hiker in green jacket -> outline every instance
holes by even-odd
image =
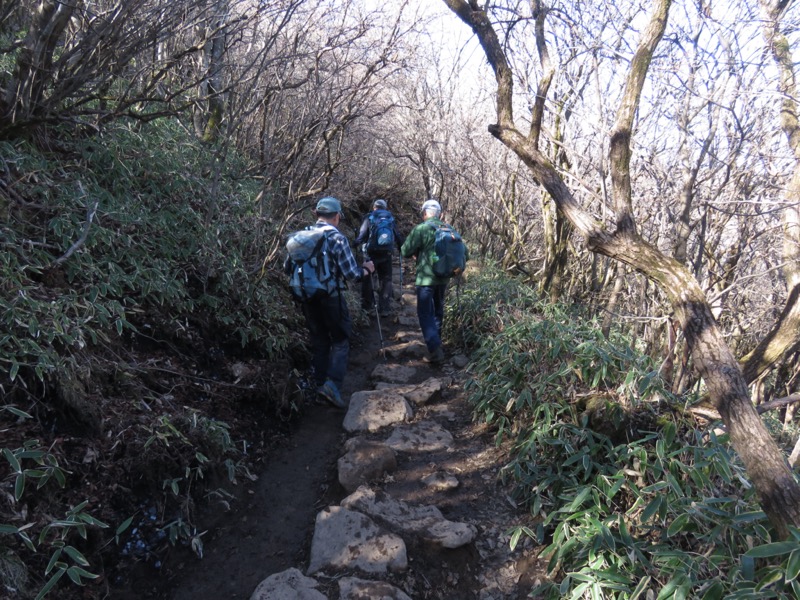
[[[448,278],[438,277],[433,273],[435,229],[431,224],[442,226],[441,215],[442,209],[438,201],[430,199],[422,204],[423,223],[417,225],[407,237],[401,248],[401,255],[406,258],[416,257],[416,276],[415,285],[418,318],[425,342],[430,355],[430,363],[441,364],[445,359],[441,338],[441,334],[444,315],[444,301]]]

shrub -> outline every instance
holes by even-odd
[[[531,520],[512,531],[512,547],[525,535],[543,544],[550,577],[531,591],[532,596],[547,598],[797,598],[800,551],[797,534],[789,541],[777,543],[739,462],[725,440],[697,430],[681,416],[680,403],[667,393],[651,362],[617,331],[604,339],[596,323],[570,308],[537,302],[521,284],[494,271],[490,276],[476,275],[462,299],[461,315],[475,328],[466,336],[474,345],[468,388],[476,416],[497,428],[496,443],[508,442],[510,459],[500,476],[512,485],[514,497],[530,511]]]

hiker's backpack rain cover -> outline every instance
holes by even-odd
[[[338,289],[333,258],[330,249],[327,229],[312,226],[294,233],[288,237],[286,247],[291,263],[290,279],[289,283],[294,296],[302,300],[308,300],[323,295],[329,295]]]

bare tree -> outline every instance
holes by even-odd
[[[782,19],[790,2],[761,0],[760,4],[764,19],[764,37],[780,74],[779,89],[782,98],[781,117],[781,127],[787,139],[795,161],[791,178],[785,193],[787,207],[784,211],[783,228],[784,238],[783,249],[784,261],[783,270],[789,290],[788,300],[775,325],[743,362],[744,375],[748,381],[753,381],[780,360],[800,347],[800,121],[798,114],[796,75],[790,45],[786,36],[781,29]]]
[[[0,24],[1,53],[14,63],[13,71],[0,75],[0,137],[9,138],[29,133],[46,124],[77,123],[92,127],[119,116],[147,119],[179,114],[194,101],[187,92],[203,84],[208,101],[213,104],[222,92],[217,81],[222,54],[242,30],[247,20],[243,14],[256,12],[247,0],[223,1],[207,6],[205,0],[113,0],[33,3],[26,0],[12,0],[4,9],[8,16]],[[192,68],[191,58],[198,56],[211,56],[204,69]],[[28,30],[25,38],[18,42],[12,40],[17,30]]]
[[[697,373],[704,381],[714,406],[719,412],[730,433],[732,443],[741,457],[758,493],[762,507],[780,534],[787,535],[789,526],[800,526],[800,489],[782,453],[770,436],[752,404],[745,379],[717,324],[703,290],[688,268],[645,240],[638,231],[632,199],[631,161],[634,124],[642,93],[654,55],[666,29],[671,0],[655,0],[629,64],[614,123],[608,138],[612,215],[610,228],[581,206],[562,177],[540,148],[541,131],[536,131],[536,120],[531,118],[534,126],[527,135],[520,132],[514,117],[514,91],[513,74],[506,54],[488,14],[476,0],[443,0],[446,4],[477,36],[496,77],[496,123],[489,126],[489,132],[518,155],[592,250],[629,265],[658,284],[668,299],[687,342]],[[547,44],[542,28],[536,28],[536,44]]]

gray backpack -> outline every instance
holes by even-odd
[[[290,263],[290,279],[289,283],[293,294],[298,300],[307,300],[329,295],[338,290],[338,283],[336,275],[336,266],[330,249],[329,232],[325,229],[312,226],[289,235],[286,246]]]

